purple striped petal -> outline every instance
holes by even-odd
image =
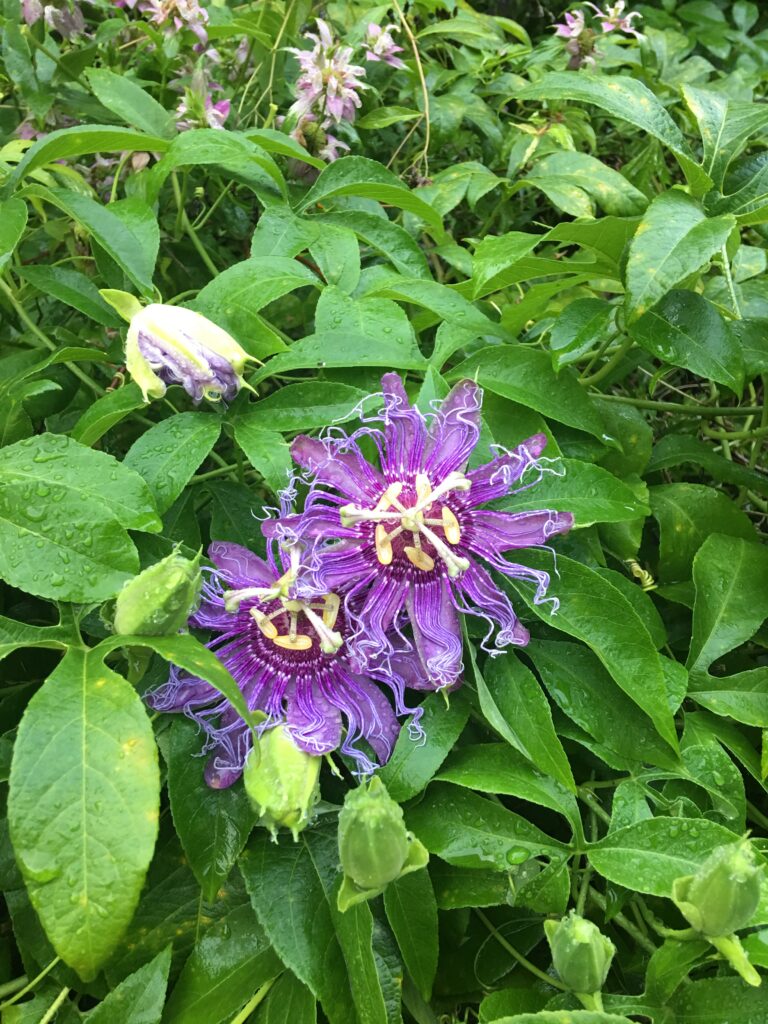
[[[427,583],[411,585],[406,598],[406,608],[413,631],[414,642],[420,658],[425,668],[430,688],[434,689],[455,685],[462,670],[462,642],[459,622],[448,584],[439,577]]]
[[[506,594],[497,586],[488,572],[476,563],[472,563],[469,568],[458,581],[458,587],[461,592],[462,604],[458,606],[461,611],[483,618],[489,623],[489,631],[483,643],[483,649],[494,652],[488,643],[496,625],[500,629],[494,638],[495,648],[501,648],[509,644],[523,646],[527,644],[530,638],[529,632],[520,622]]]
[[[482,402],[482,390],[472,381],[464,380],[456,384],[437,410],[430,426],[426,450],[425,470],[430,479],[438,481],[450,473],[464,468],[471,453],[477,444],[480,436],[480,413]]]
[[[300,466],[313,474],[316,482],[322,485],[335,488],[351,501],[364,504],[377,500],[386,488],[383,476],[366,461],[354,442],[345,442],[345,452],[333,451],[336,446],[330,439],[321,440],[300,434],[291,445],[291,456]]]
[[[208,547],[208,556],[223,576],[236,587],[257,586],[270,586],[274,581],[274,573],[265,561],[244,547],[234,543],[219,541],[215,541]]]
[[[465,513],[464,519],[471,527],[466,536],[466,544],[469,549],[481,551],[484,557],[487,550],[501,552],[509,550],[544,545],[551,536],[567,532],[573,525],[573,514],[546,510],[512,513],[483,510],[476,510]]]
[[[472,484],[467,501],[473,505],[479,505],[506,496],[514,483],[521,479],[528,468],[533,465],[546,446],[547,438],[545,434],[541,433],[528,438],[514,449],[471,471],[467,475]]]
[[[393,481],[411,478],[420,471],[427,434],[426,423],[421,413],[410,404],[400,376],[395,373],[387,373],[382,379],[382,386],[384,397],[384,413],[386,452],[383,467],[388,478]]]

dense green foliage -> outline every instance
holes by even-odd
[[[628,1024],[768,1024],[768,875],[768,630],[768,553],[760,541],[768,511],[764,457],[768,428],[768,16],[755,2],[707,0],[642,4],[626,30],[603,31],[591,8],[577,36],[556,35],[560,5],[422,0],[398,5],[280,0],[209,4],[204,29],[179,5],[178,23],[102,0],[43,5],[3,0],[0,125],[0,637],[0,790],[8,811],[0,835],[0,1001],[3,1024],[439,1024]],[[556,614],[526,580],[500,578],[531,634],[530,644],[489,658],[482,644],[486,624],[465,618],[463,686],[450,693],[409,694],[422,708],[423,741],[404,728],[379,778],[405,815],[382,802],[342,850],[359,884],[340,871],[337,813],[360,779],[343,753],[300,777],[217,789],[206,786],[199,729],[184,716],[151,712],[141,698],[167,680],[170,663],[213,684],[247,719],[244,697],[200,629],[179,632],[212,540],[265,552],[260,520],[289,476],[292,438],[334,426],[353,432],[381,403],[381,375],[395,369],[424,413],[465,377],[484,389],[483,430],[471,466],[543,432],[547,472],[536,486],[502,499],[499,509],[572,512],[574,530],[515,559],[551,575]],[[189,307],[226,330],[251,359],[233,366],[248,384],[229,402],[195,401],[177,384],[154,396],[126,371],[126,325],[138,301]],[[360,110],[329,128],[291,112],[300,70],[295,55],[320,16],[366,68]],[[395,24],[395,64],[363,58],[367,23]],[[114,604],[124,585],[149,569],[117,617]]]

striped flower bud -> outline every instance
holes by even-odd
[[[572,911],[558,922],[550,920],[544,922],[545,933],[550,946],[554,967],[563,983],[574,993],[589,995],[600,992],[605,982],[616,949],[614,945],[599,929],[595,924]]]
[[[717,847],[694,875],[677,878],[673,884],[673,901],[692,927],[708,938],[730,935],[747,925],[757,909],[760,897],[762,867],[756,864],[754,852],[747,839],[735,843]]]
[[[339,816],[339,853],[344,874],[363,890],[380,889],[399,876],[409,855],[410,838],[404,823],[402,808],[390,797],[384,785],[378,777],[374,777],[369,783],[347,793],[342,811]]]
[[[290,828],[295,840],[311,818],[311,813],[319,797],[319,774],[322,757],[308,754],[298,747],[285,726],[279,725],[265,731],[254,746],[245,765],[243,776],[246,791],[252,803],[260,815],[260,823],[275,835],[280,827]]]
[[[117,635],[157,636],[175,634],[186,625],[190,613],[197,605],[201,583],[201,573],[198,559],[188,560],[175,552],[146,569],[124,585],[116,600],[113,629]]]

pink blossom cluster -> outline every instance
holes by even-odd
[[[169,34],[187,27],[196,35],[201,44],[206,44],[208,39],[207,26],[209,16],[207,10],[199,4],[199,0],[114,0],[115,6],[138,11],[142,14],[149,15],[149,20],[163,27],[165,32]]]
[[[21,0],[21,8],[22,16],[26,24],[30,26],[43,18],[47,27],[68,40],[85,33],[85,21],[77,0],[71,0],[58,6],[53,4],[44,4],[39,0]]]
[[[231,103],[230,99],[213,100],[214,93],[222,91],[222,86],[215,82],[207,83],[204,75],[195,75],[191,86],[185,89],[184,94],[176,109],[177,120],[176,125],[179,130],[203,127],[222,130],[230,113]]]
[[[626,0],[621,0],[603,10],[589,0],[585,0],[585,6],[592,8],[595,18],[599,21],[603,34],[617,31],[632,35],[639,39],[643,35],[632,26],[633,19],[641,17],[640,13],[635,11],[629,11],[625,13]],[[573,13],[565,12],[563,23],[556,23],[554,27],[556,35],[571,40],[575,40],[585,31],[586,25],[584,11],[578,10]]]

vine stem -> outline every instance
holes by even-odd
[[[244,1024],[250,1015],[264,999],[276,979],[273,978],[261,986],[237,1016],[232,1020],[231,1024]]]
[[[54,1018],[58,1010],[63,1003],[70,991],[69,987],[64,987],[41,1019],[40,1018],[39,1024],[49,1024]]]
[[[27,975],[22,975],[17,978],[9,981],[0,985],[0,997],[10,996],[26,985],[28,981]]]
[[[561,981],[541,970],[515,949],[498,931],[485,914],[479,908],[474,908],[476,914],[500,945],[523,967],[545,983],[562,991],[570,991]]]
[[[699,406],[688,404],[632,398],[622,395],[595,393],[593,397],[608,401],[619,402],[643,409],[677,413],[683,415],[702,417],[707,416],[751,416],[762,412],[762,406]]]
[[[610,374],[621,362],[633,346],[634,343],[632,339],[628,337],[624,341],[610,358],[606,362],[602,367],[589,377],[580,378],[580,383],[586,386],[596,384]]]
[[[0,1011],[15,1003],[35,987],[60,961],[60,957],[57,956],[34,978],[17,991],[11,998],[0,1004]]]
[[[424,176],[428,177],[429,170],[428,155],[431,140],[430,115],[430,106],[428,90],[416,39],[398,1],[393,0],[393,5],[397,13],[403,29],[409,40],[413,51],[422,93],[424,108],[422,120],[425,126],[425,139],[420,159],[424,169]]]
[[[768,425],[760,427],[738,431],[717,431],[706,428],[702,428],[702,433],[709,437],[720,440],[746,440],[768,436]]]
[[[655,953],[657,948],[638,927],[631,922],[622,912],[614,914],[612,919],[637,942],[637,944],[647,952],[651,954]],[[607,908],[607,902],[601,893],[592,887],[589,888],[589,896],[604,913]]]
[[[171,178],[174,195],[182,226],[207,269],[214,278],[219,275],[219,270],[213,262],[189,219],[185,209],[177,176],[173,171]]]

